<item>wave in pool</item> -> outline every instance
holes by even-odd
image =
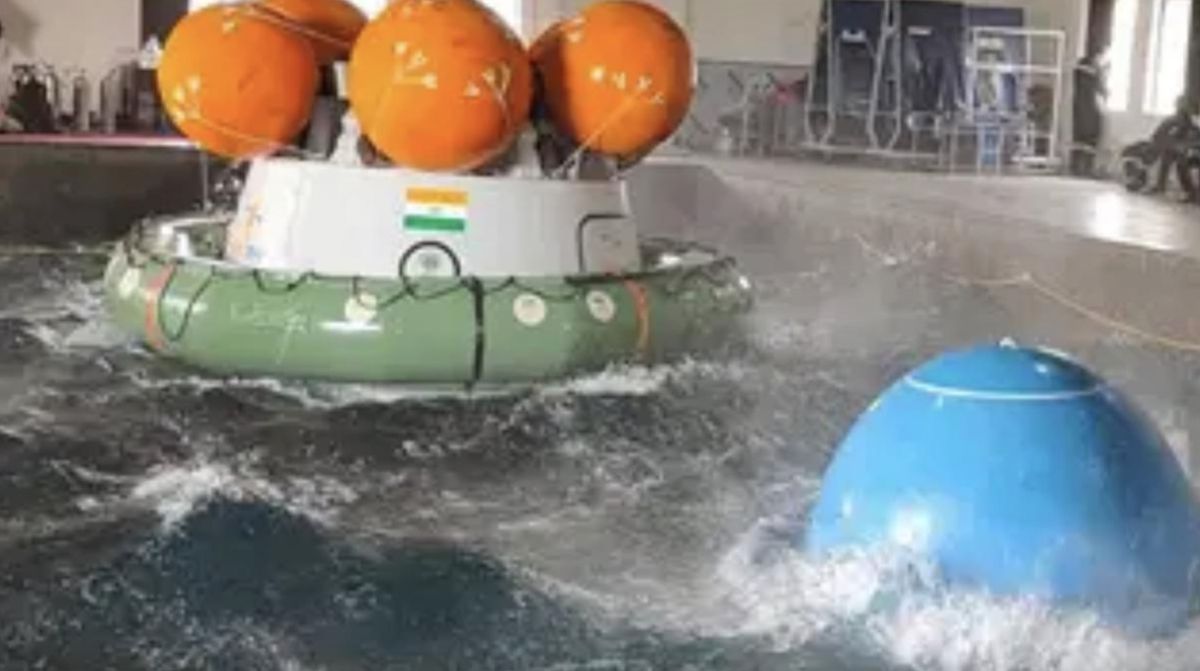
[[[1020,669],[1066,671],[1121,671],[1131,669],[1192,670],[1200,653],[1200,627],[1195,624],[1173,636],[1156,639],[1136,638],[1105,624],[1094,612],[1056,607],[1040,600],[1001,598],[978,591],[946,589],[939,584],[931,567],[895,553],[854,553],[819,561],[796,552],[791,544],[801,533],[798,522],[775,520],[757,527],[725,557],[716,575],[720,599],[736,608],[737,635],[763,638],[778,650],[804,650],[820,643],[869,651],[893,667],[946,671],[1010,671]]]

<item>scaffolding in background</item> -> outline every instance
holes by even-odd
[[[1061,128],[1065,59],[1065,32],[1024,27],[1024,13],[1016,8],[893,0],[826,0],[819,28],[815,64],[792,97],[773,95],[769,77],[747,87],[738,107],[743,122],[735,127],[725,145],[730,153],[809,154],[877,157],[950,170],[972,163],[978,172],[1018,169],[1057,170],[1061,165]],[[757,121],[766,118],[777,127],[770,131]],[[781,113],[762,110],[771,106],[788,108]],[[778,127],[799,122],[800,127]]]
[[[951,128],[951,158],[956,160],[960,138],[967,134],[975,137],[975,167],[977,172],[1002,172],[1006,164],[1030,170],[1057,171],[1063,164],[1061,153],[1061,127],[1066,47],[1066,34],[1060,30],[990,27],[971,27],[969,34],[965,64],[967,97],[962,116]],[[1015,46],[1024,56],[1020,59],[1010,58]],[[957,161],[951,160],[949,164],[952,169]]]
[[[812,67],[783,64],[700,61],[697,101],[674,143],[678,148],[743,156],[791,156],[803,154],[874,158],[926,168],[952,171],[968,166],[981,173],[1011,170],[1056,171],[1064,164],[1062,134],[1066,45],[1065,32],[1024,27],[1025,15],[1020,9],[904,0],[823,0],[825,8],[818,30],[817,56]]]
[[[843,117],[852,117],[862,121],[869,144],[867,151],[881,152],[894,151],[902,128],[902,110],[899,102],[902,96],[902,80],[897,73],[901,67],[902,56],[900,39],[902,8],[900,0],[882,0],[877,39],[873,39],[864,27],[835,29],[835,0],[825,0],[825,7],[819,26],[817,46],[824,45],[824,73],[813,71],[808,80],[803,136],[805,147],[834,150],[839,124]],[[842,72],[851,52],[864,52],[872,66],[870,92],[865,105],[847,103]],[[881,142],[877,123],[882,115],[890,115],[894,122],[887,133],[887,142]],[[822,126],[818,131],[816,122],[815,101],[824,98]],[[885,92],[890,92],[892,105],[886,107],[881,99]],[[821,64],[822,56],[819,52],[813,62]],[[819,91],[823,81],[824,91]]]
[[[697,94],[687,118],[671,142],[679,149],[741,156],[764,156],[784,154],[799,142],[801,101],[796,89],[802,88],[811,68],[789,64],[754,63],[703,59],[698,62]]]

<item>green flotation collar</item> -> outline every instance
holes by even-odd
[[[555,380],[621,363],[660,363],[690,354],[725,338],[752,304],[751,287],[732,259],[697,245],[655,240],[643,242],[644,271],[630,274],[562,277],[355,278],[254,269],[223,263],[224,236],[232,215],[214,214],[145,221],[117,246],[106,273],[104,289],[116,323],[161,354],[216,373],[339,381],[440,385],[513,384]]]

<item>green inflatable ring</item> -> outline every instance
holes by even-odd
[[[441,385],[511,384],[555,380],[621,363],[656,363],[676,359],[726,338],[752,304],[751,286],[731,259],[695,245],[650,241],[643,244],[647,270],[635,274],[540,278],[403,278],[383,280],[255,270],[220,261],[230,215],[200,215],[142,222],[116,247],[104,279],[108,305],[117,324],[161,354],[216,373],[339,381]]]

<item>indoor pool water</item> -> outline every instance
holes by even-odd
[[[1150,345],[1011,292],[947,278],[934,245],[885,250],[850,233],[817,243],[800,230],[780,235],[749,227],[722,239],[756,281],[759,301],[743,338],[720,351],[670,366],[620,368],[537,389],[472,397],[384,388],[206,377],[135,348],[107,325],[100,293],[103,255],[4,253],[0,266],[0,669],[127,670],[633,669],[890,669],[1107,671],[1193,668],[1200,653],[1200,627],[1157,641],[1131,640],[1087,614],[975,593],[922,589],[926,575],[879,555],[816,563],[792,551],[832,451],[858,413],[896,376],[947,347],[1011,336],[1054,346],[1064,334],[1095,334],[1072,352],[1120,385],[1128,382],[1177,448],[1188,450],[1187,406],[1196,396],[1200,357]]]

